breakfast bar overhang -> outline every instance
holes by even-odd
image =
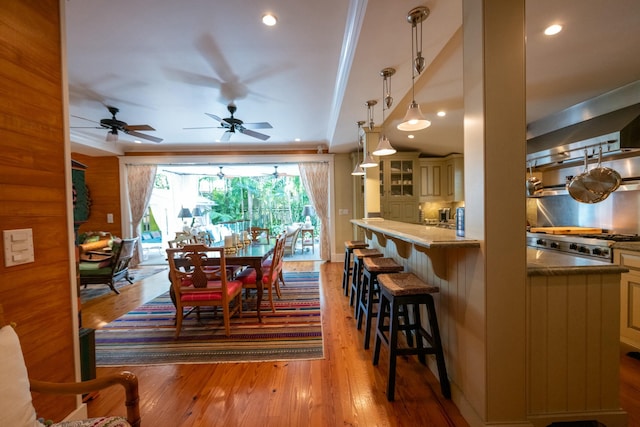
[[[512,395],[525,394],[526,406],[517,425],[545,427],[553,422],[595,420],[609,426],[626,426],[626,413],[619,408],[619,298],[620,276],[626,269],[610,263],[527,248],[523,245],[522,251],[526,251],[526,271],[521,283],[512,286],[525,286],[524,299],[521,304],[506,298],[498,303],[512,306],[526,318],[520,336],[526,348],[523,358],[515,354],[508,360],[524,372],[522,381],[511,391]],[[363,231],[370,246],[392,258],[425,281],[441,288],[435,299],[453,400],[471,425],[493,425],[482,417],[482,402],[490,398],[493,391],[490,385],[507,370],[487,370],[492,362],[487,339],[500,340],[496,335],[502,328],[509,327],[508,320],[495,318],[485,302],[492,283],[483,288],[474,277],[483,247],[482,241],[457,236],[455,230],[371,218],[351,220],[352,224]],[[430,359],[427,364],[437,377],[436,364]],[[501,346],[508,351],[510,343],[505,341]],[[513,403],[506,400],[502,403],[507,408]]]

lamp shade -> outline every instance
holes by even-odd
[[[396,153],[396,151],[391,145],[389,139],[384,136],[382,136],[376,149],[372,154],[378,156],[382,156],[391,155],[395,153]]]
[[[181,208],[178,217],[182,219],[187,218],[191,218],[192,216],[192,214],[188,208]]]
[[[195,207],[192,211],[192,215],[195,217],[199,217],[203,215],[203,214],[202,210],[198,207]]]
[[[366,174],[365,171],[360,164],[357,164],[351,174],[351,175],[356,176],[363,176]]]
[[[378,163],[372,158],[371,154],[367,153],[367,155],[364,160],[360,165],[362,168],[366,168],[378,166]]]
[[[302,212],[302,216],[305,217],[309,216],[314,216],[315,213],[313,207],[310,205],[305,205]]]
[[[410,105],[406,114],[402,122],[397,125],[397,129],[404,131],[414,131],[424,129],[430,126],[431,122],[425,119],[422,113],[418,104],[414,100]]]

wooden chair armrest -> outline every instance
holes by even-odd
[[[138,380],[134,373],[127,371],[122,372],[101,377],[96,379],[79,382],[67,383],[58,383],[35,380],[30,379],[30,389],[35,392],[53,394],[82,394],[103,389],[118,384],[124,387],[125,391],[125,402],[127,414],[127,421],[134,427],[139,427],[141,421],[139,407]]]

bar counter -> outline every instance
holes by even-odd
[[[613,263],[546,250],[526,248],[526,263],[521,280],[501,281],[499,271],[492,270],[491,282],[487,282],[485,253],[481,250],[481,241],[458,236],[454,230],[376,219],[350,221],[363,230],[371,247],[394,259],[423,280],[439,288],[436,304],[440,332],[445,348],[445,357],[454,401],[470,425],[482,425],[487,391],[492,384],[512,383],[512,388],[526,394],[526,414],[518,425],[546,427],[553,423],[581,420],[595,420],[609,427],[622,427],[626,425],[626,414],[620,408],[619,391],[620,281],[625,268]],[[513,378],[507,369],[481,369],[496,363],[488,348],[502,348],[513,353],[508,362],[516,364],[525,375]],[[505,410],[518,404],[521,395],[513,393],[499,403]],[[435,364],[430,360],[429,367],[437,375]],[[491,268],[500,269],[499,263],[494,263]]]

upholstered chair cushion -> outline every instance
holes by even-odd
[[[69,421],[58,423],[51,425],[51,427],[130,427],[130,424],[124,418],[120,417],[101,417],[99,418],[95,418],[77,421]]]
[[[29,379],[18,336],[10,325],[6,325],[0,329],[0,377],[2,381],[2,387],[0,387],[0,426],[23,427],[45,427],[37,418],[35,408],[33,407]],[[77,421],[69,421],[52,424],[51,427],[131,427],[125,418],[117,417],[102,417]]]
[[[0,426],[43,427],[41,423],[37,421],[35,409],[32,404],[32,399],[27,371],[18,337],[13,328],[7,325],[0,329],[0,376],[2,383],[0,390]]]

